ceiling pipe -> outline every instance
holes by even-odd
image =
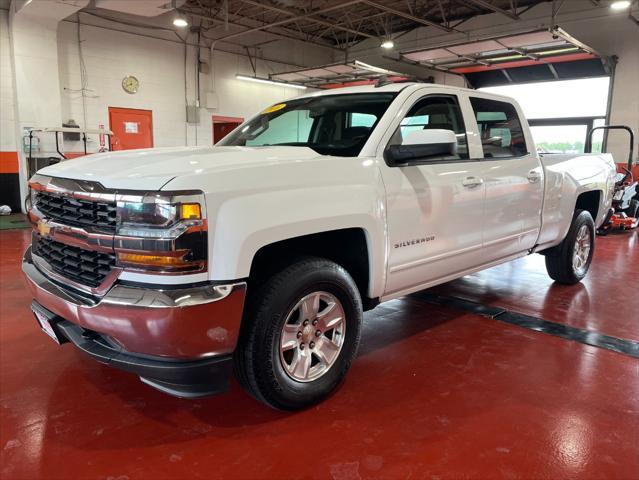
[[[317,46],[341,52],[344,50],[331,44],[327,44],[313,41],[310,41],[276,32],[266,31],[264,33],[283,39],[296,41],[306,43],[310,43]],[[196,18],[198,18],[222,25],[227,24],[227,21],[210,16],[201,14],[187,10],[179,9],[180,13],[190,15]],[[238,23],[228,22],[229,25],[244,28],[253,28]],[[223,41],[229,43],[233,43],[226,40],[229,36],[213,39],[214,42]],[[237,32],[238,35],[233,34],[231,38],[239,36],[245,33],[251,33],[247,31]],[[264,30],[272,26],[267,24],[260,27]]]
[[[350,28],[341,26],[340,24],[334,23],[316,18],[312,16],[306,17],[306,19],[319,24],[350,33],[369,38],[377,38],[376,36]],[[239,0],[244,3],[287,15],[292,16],[297,16],[297,14],[281,8],[252,0]],[[313,11],[313,15],[318,13]]]
[[[224,36],[215,40],[218,41],[222,41],[228,39],[233,38],[247,34],[264,30],[264,29],[282,25],[300,20],[308,19],[312,16],[347,7],[361,2],[363,0],[351,0],[346,2],[345,2],[320,9],[308,14],[300,15],[268,24],[252,28]]]
[[[444,26],[433,21],[417,17],[408,13],[380,4],[370,0],[361,0],[361,2],[379,10],[383,10],[387,12],[395,15],[412,21],[426,26],[431,26],[439,29],[449,33],[456,31],[455,29],[448,27]]]
[[[460,0],[466,4],[473,4],[480,7],[487,9],[495,13],[499,13],[503,15],[508,17],[513,20],[520,20],[519,16],[512,12],[501,8],[491,3],[486,0]]]

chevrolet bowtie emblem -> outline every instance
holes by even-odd
[[[51,226],[46,222],[44,221],[38,221],[37,226],[37,230],[40,235],[45,236],[49,235],[51,230]]]

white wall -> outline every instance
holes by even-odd
[[[184,47],[176,44],[92,27],[81,26],[80,32],[87,75],[86,110],[86,126],[84,122],[81,89],[81,80],[77,28],[77,24],[62,22],[59,27],[58,51],[59,55],[60,95],[62,99],[62,117],[64,121],[72,119],[85,128],[97,128],[98,124],[109,127],[108,107],[121,107],[153,110],[154,143],[157,147],[185,144],[184,55]],[[126,75],[134,75],[140,80],[139,93],[131,95],[125,92],[120,84]]]
[[[566,0],[556,19],[556,23],[574,37],[605,55],[615,55],[619,57],[614,86],[611,113],[611,122],[630,125],[639,136],[639,27],[627,18],[628,12],[613,13],[604,1],[601,7],[594,7],[592,3],[586,0]],[[551,2],[538,5],[522,15],[520,21],[513,21],[500,14],[476,16],[458,27],[463,33],[448,34],[439,30],[429,27],[417,29],[396,40],[395,52],[462,40],[534,29],[548,28],[553,24],[551,16]],[[389,53],[380,49],[378,41],[368,40],[349,51],[349,57],[382,67],[407,70],[412,67],[403,67],[384,58]],[[610,136],[608,148],[618,161],[626,160],[628,151],[627,137],[620,133],[615,133]],[[434,72],[436,82],[462,86],[463,80],[459,77]],[[635,154],[639,153],[639,137],[635,148]],[[633,14],[639,16],[636,5]],[[425,68],[422,74],[427,75]]]
[[[11,62],[13,77],[14,107],[14,133],[17,145],[21,145],[24,132],[29,129],[60,124],[61,101],[58,93],[59,89],[57,39],[57,27],[60,20],[67,17],[88,4],[88,0],[78,0],[72,3],[61,3],[52,8],[50,2],[40,0],[36,1],[12,1],[8,14]],[[26,197],[27,165],[27,155],[19,150],[19,182],[20,198]],[[54,151],[54,141],[49,136],[41,144],[41,151]]]
[[[10,48],[8,22],[8,12],[0,9],[0,151],[7,152],[17,151],[16,143],[14,95],[13,82],[13,73]]]
[[[201,97],[205,105],[207,91],[214,91],[217,102],[216,108],[200,110],[200,126],[186,125],[185,102],[195,103],[195,47],[188,47],[186,71],[186,101],[185,86],[184,45],[173,41],[148,38],[149,31],[120,25],[116,29],[127,29],[139,34],[123,32],[85,24],[89,20],[107,27],[106,23],[82,15],[81,35],[88,79],[86,105],[87,127],[95,127],[101,123],[108,127],[108,106],[153,109],[154,139],[157,146],[186,145],[210,145],[212,133],[211,115],[248,117],[265,106],[300,94],[298,90],[243,82],[235,79],[235,73],[252,74],[250,62],[245,56],[214,50],[210,75],[200,75]],[[558,18],[559,25],[581,40],[608,55],[615,54],[620,58],[614,90],[612,109],[612,122],[629,124],[639,132],[639,28],[622,14],[612,17],[608,8],[591,8],[589,2],[568,0]],[[541,4],[523,15],[521,21],[513,22],[500,15],[477,16],[459,27],[465,34],[445,34],[432,28],[418,29],[398,39],[396,50],[419,47],[437,43],[550,25],[549,4]],[[76,16],[59,24],[57,50],[62,120],[72,119],[84,125],[82,106]],[[258,75],[266,77],[268,73],[294,69],[296,65],[319,65],[344,59],[329,50],[293,42],[278,40],[263,46],[263,55],[286,63],[257,61]],[[0,148],[14,149],[19,140],[10,128],[13,118],[12,74],[8,60],[7,13],[0,10],[0,65],[1,129]],[[393,69],[410,69],[382,58],[377,42],[367,41],[352,49],[348,57]],[[138,94],[130,95],[121,90],[121,79],[129,73],[138,77],[141,83]],[[415,67],[414,72],[435,76],[437,82],[462,85],[460,77]],[[615,134],[610,141],[611,150],[619,157],[624,157],[626,140]],[[211,57],[208,49],[202,49],[201,58],[207,62]],[[218,48],[230,48],[227,44]]]
[[[80,29],[83,55],[88,79],[86,105],[87,128],[96,128],[100,123],[108,127],[108,106],[153,110],[154,146],[197,145],[212,145],[212,115],[248,117],[272,103],[299,95],[299,90],[240,81],[235,78],[236,73],[253,75],[248,57],[214,50],[210,75],[200,74],[201,105],[199,126],[186,124],[185,95],[189,104],[194,104],[196,99],[195,76],[196,47],[187,46],[186,79],[187,90],[185,94],[185,45],[170,41],[150,38],[130,33],[125,33],[92,26],[82,25]],[[77,24],[72,22],[62,22],[59,27],[58,51],[63,120],[73,119],[82,126],[83,120]],[[257,76],[266,76],[271,72],[295,68],[289,65],[257,60]],[[140,81],[139,92],[133,95],[126,93],[120,85],[125,75],[135,75]],[[206,91],[213,92],[217,102],[216,108],[206,108]],[[200,54],[201,60],[209,62],[210,50],[202,47]],[[322,61],[331,60],[328,56]]]

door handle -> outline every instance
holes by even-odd
[[[465,187],[472,188],[482,185],[485,181],[481,178],[473,177],[467,177],[462,181],[462,185]]]
[[[535,183],[539,182],[541,178],[541,174],[538,172],[534,170],[533,170],[529,172],[527,178],[528,179],[530,183]]]

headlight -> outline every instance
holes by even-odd
[[[127,194],[118,196],[117,203],[117,234],[115,238],[115,247],[118,265],[123,267],[165,272],[189,272],[206,270],[207,248],[207,227],[204,195],[198,192],[167,193],[147,194],[140,196]]]

